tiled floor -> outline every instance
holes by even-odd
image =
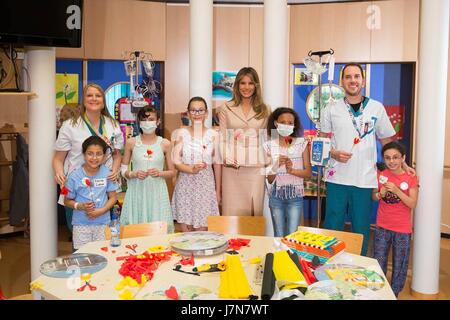
[[[22,233],[11,236],[0,236],[0,250],[1,254],[0,267],[0,285],[3,290],[3,293],[7,298],[27,293],[29,293],[30,271],[30,252],[29,239],[23,237]],[[444,300],[450,299],[450,239],[441,238],[441,244],[440,267],[440,288],[439,299]],[[71,243],[67,241],[69,236],[65,226],[61,226],[59,230],[59,241],[58,246],[59,250],[58,255],[70,254],[71,250]],[[405,288],[401,293],[399,299],[416,299],[410,295],[411,268],[408,273],[408,279]],[[410,259],[410,269],[412,266],[412,259]],[[391,276],[388,271],[388,278]]]

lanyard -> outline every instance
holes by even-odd
[[[87,126],[89,131],[90,131],[91,135],[96,136],[103,137],[101,138],[107,137],[107,133],[105,125],[104,117],[102,116],[100,117],[99,130],[96,130],[85,113],[82,118]]]
[[[361,129],[364,125],[363,121],[364,121],[363,117],[363,113],[365,105],[367,104],[366,99],[367,99],[365,96],[361,102],[360,111],[361,115],[359,117],[359,126],[357,123],[351,106],[346,98],[344,98],[344,101],[347,107],[353,125],[358,134],[359,138],[363,138],[366,134],[367,132],[367,128],[364,129],[364,133],[362,135],[361,130]]]

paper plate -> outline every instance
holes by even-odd
[[[194,256],[207,256],[214,255],[222,253],[227,250],[228,246],[228,241],[224,234],[212,232],[202,231],[194,232],[182,233],[173,237],[169,242],[172,250],[182,255],[187,256],[194,254]]]
[[[40,268],[40,272],[45,275],[50,277],[63,278],[67,278],[72,276],[76,274],[91,273],[91,274],[99,271],[106,267],[107,263],[107,259],[103,256],[96,254],[76,253],[71,255],[63,256],[48,260],[41,264]]]
[[[350,282],[362,287],[364,287],[372,290],[376,290],[381,289],[385,284],[385,278],[375,271],[359,266],[354,265],[342,264],[328,264],[317,268],[314,272],[314,274],[319,281],[328,280],[338,280]]]
[[[383,298],[377,294],[377,293],[371,290],[361,287],[350,282],[339,281],[333,280],[323,280],[325,281],[320,281],[308,286],[305,296],[306,299],[311,300],[379,300]]]

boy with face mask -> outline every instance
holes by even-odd
[[[151,106],[145,106],[138,112],[137,117],[141,134],[133,138],[128,139],[126,143],[124,155],[122,161],[122,174],[128,181],[128,188],[125,197],[120,220],[123,225],[131,224],[146,223],[156,221],[166,221],[169,233],[173,233],[174,227],[168,191],[165,179],[174,177],[175,171],[171,158],[171,145],[170,141],[161,137],[156,134],[156,130],[159,125],[160,121],[158,110]],[[132,170],[129,170],[129,165],[132,161]],[[167,169],[163,168],[165,163]]]
[[[268,181],[271,186],[268,192],[269,196],[269,204],[274,230],[275,237],[282,237],[296,231],[300,223],[301,214],[303,205],[303,197],[304,191],[303,178],[311,177],[311,166],[309,160],[309,149],[307,148],[308,142],[302,136],[302,127],[298,116],[294,110],[289,108],[277,108],[270,116],[268,122],[267,133],[270,138],[263,146],[270,164],[267,170],[267,177]]]

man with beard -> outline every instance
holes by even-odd
[[[324,227],[328,229],[344,230],[346,212],[350,213],[352,224],[352,232],[363,234],[364,240],[361,254],[366,256],[370,234],[370,217],[373,210],[372,207],[371,190],[377,187],[377,171],[376,167],[377,157],[376,139],[379,139],[382,145],[392,141],[391,137],[396,134],[383,105],[379,102],[362,95],[362,90],[365,84],[364,72],[360,64],[349,63],[342,69],[342,83],[346,97],[326,106],[321,119],[321,131],[320,136],[325,137],[331,133],[332,146],[330,163],[323,176],[327,186],[326,213]],[[403,162],[404,169],[411,174],[416,173]]]

